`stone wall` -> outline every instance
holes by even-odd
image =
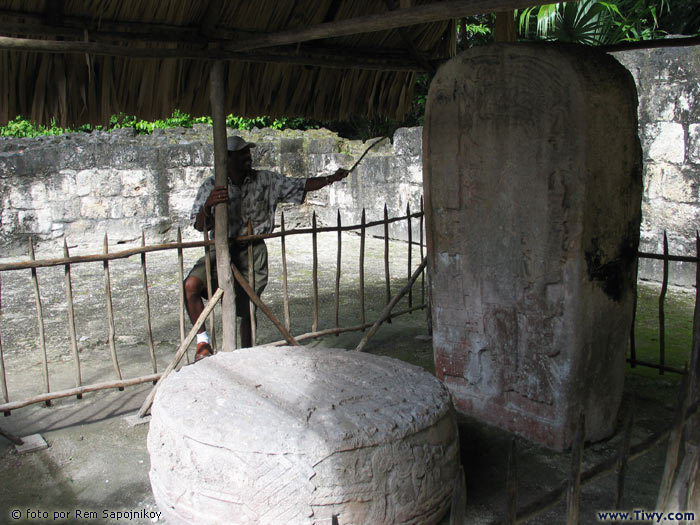
[[[200,125],[190,129],[159,130],[151,136],[135,136],[132,130],[120,130],[110,133],[79,133],[33,139],[0,139],[0,190],[2,206],[0,218],[0,249],[2,257],[26,254],[28,236],[48,247],[62,244],[64,237],[71,244],[100,246],[106,232],[111,241],[124,243],[139,239],[143,230],[149,243],[175,239],[178,226],[186,239],[199,239],[199,233],[190,227],[189,214],[196,190],[204,179],[213,174],[213,152],[211,127]],[[422,190],[421,163],[421,128],[396,130],[392,143],[387,140],[373,149],[347,180],[309,195],[304,206],[284,206],[287,228],[310,225],[312,211],[317,213],[320,224],[336,225],[338,207],[344,224],[359,223],[362,207],[367,208],[367,221],[381,219],[385,201],[391,217],[404,214],[409,201],[414,211],[419,208]],[[258,144],[253,153],[255,167],[276,170],[295,177],[327,175],[341,167],[350,167],[367,145],[357,141],[349,141],[325,130],[302,132],[263,129],[243,133],[245,138]],[[392,226],[392,236],[406,237],[406,226],[403,222]]]
[[[199,238],[188,222],[189,208],[200,180],[212,173],[213,155],[210,127],[200,125],[190,130],[178,129],[135,137],[128,129],[112,133],[74,134],[29,140],[0,139],[0,255],[26,254],[26,240],[29,234],[46,243],[61,243],[65,235],[70,244],[90,244],[99,246],[106,231],[113,241],[136,239],[145,229],[148,241],[174,239],[177,226],[182,226],[185,238]],[[620,52],[614,56],[633,73],[639,92],[640,136],[646,159],[641,250],[661,253],[664,228],[668,233],[671,254],[695,254],[694,239],[700,216],[700,84],[700,49],[691,47]],[[320,224],[336,225],[336,208],[340,208],[343,224],[358,223],[363,206],[367,208],[367,221],[381,218],[385,201],[392,216],[405,213],[407,203],[417,211],[422,193],[421,128],[397,130],[392,145],[384,144],[374,149],[347,181],[309,196],[305,207],[284,207],[288,223],[309,225],[311,209],[317,212]],[[350,167],[366,145],[356,141],[348,141],[326,131],[298,132],[263,130],[245,134],[248,139],[260,142],[253,160],[257,166],[277,169],[298,176],[327,174],[339,166]],[[694,282],[694,264],[672,263],[671,283],[689,286]],[[660,280],[660,262],[643,259],[639,270],[642,278]],[[404,238],[406,226],[404,222],[392,226],[392,235]]]
[[[632,73],[637,85],[639,100],[639,132],[644,154],[644,189],[640,250],[648,252],[663,253],[663,231],[668,231],[669,253],[677,255],[696,255],[695,235],[700,223],[700,47],[686,47],[619,52],[613,55]],[[672,283],[688,286],[695,284],[695,265],[690,263],[670,263],[670,279]],[[640,277],[659,281],[663,262],[642,259],[640,263]]]

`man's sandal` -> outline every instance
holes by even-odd
[[[195,362],[205,358],[213,355],[212,349],[209,343],[205,342],[201,342],[197,344],[195,358]]]

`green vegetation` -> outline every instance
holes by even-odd
[[[668,290],[664,304],[665,330],[665,365],[682,370],[687,362],[689,363],[692,343],[694,305],[694,294],[675,290]],[[653,363],[659,363],[659,304],[660,286],[643,283],[638,286],[638,298],[635,327],[636,356],[638,360]],[[649,376],[658,376],[660,371],[648,367],[638,366],[633,368],[634,374]],[[666,372],[666,376],[674,376],[680,378],[677,374]]]

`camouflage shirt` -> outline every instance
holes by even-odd
[[[250,175],[246,177],[240,187],[228,182],[228,219],[229,223],[228,232],[229,238],[247,235],[247,224],[250,218],[254,234],[271,233],[274,228],[274,218],[277,204],[283,202],[301,204],[304,200],[306,179],[287,177],[275,172],[260,170],[251,170]],[[193,225],[197,216],[215,185],[215,180],[213,176],[206,179],[198,190],[190,215]],[[206,226],[210,233],[210,238],[214,237],[214,223],[213,218],[208,218]]]

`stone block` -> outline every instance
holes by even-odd
[[[15,449],[20,455],[29,453],[41,450],[47,449],[48,445],[44,439],[40,434],[33,434],[28,436],[21,438],[23,442],[22,445],[15,445]]]
[[[594,441],[613,433],[624,380],[625,352],[632,319],[642,191],[642,154],[637,133],[636,92],[632,76],[609,55],[575,47],[502,44],[468,50],[442,66],[431,83],[425,119],[423,171],[433,313],[435,365],[436,375],[449,386],[458,410],[557,450],[566,449],[571,443],[580,410],[586,414],[586,438]]]
[[[665,162],[678,164],[682,164],[685,159],[685,137],[682,124],[673,122],[656,122],[648,124],[644,127],[645,151],[647,159],[652,159],[656,162]]]
[[[697,164],[700,164],[700,124],[690,124],[688,128],[688,141],[687,145],[688,149],[687,153],[689,162]]]
[[[257,347],[216,354],[162,380],[153,405],[147,443],[151,463],[150,478],[155,500],[169,523],[306,524],[330,523],[334,514],[341,523],[383,524],[395,523],[438,524],[449,508],[453,484],[459,465],[459,439],[448,390],[425,370],[391,358],[333,349],[316,350],[302,347]]]
[[[394,154],[398,156],[422,156],[422,128],[416,127],[414,128],[398,128],[395,132],[393,138],[393,146]]]

